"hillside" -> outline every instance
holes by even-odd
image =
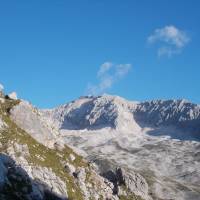
[[[69,147],[61,142],[57,138],[58,131],[57,131],[45,122],[41,116],[39,111],[27,102],[19,100],[13,100],[8,97],[2,96],[0,106],[0,180],[0,199],[21,199],[33,200],[60,199],[67,199],[71,200],[88,199],[141,199],[138,195],[144,191],[148,191],[148,187],[145,180],[137,174],[133,174],[139,178],[127,174],[120,167],[114,175],[116,178],[114,183],[98,174],[95,165],[89,163],[81,156],[76,153]],[[134,185],[130,190],[126,180],[131,180]],[[16,111],[19,114],[15,115]]]

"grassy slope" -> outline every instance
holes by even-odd
[[[10,143],[11,142],[15,141],[20,144],[27,144],[29,151],[30,155],[26,158],[30,165],[37,166],[46,167],[51,168],[53,172],[63,180],[66,184],[68,191],[69,199],[79,200],[83,199],[80,190],[73,177],[66,172],[62,164],[61,165],[62,161],[66,161],[72,164],[76,167],[88,167],[88,164],[84,161],[82,157],[74,153],[70,148],[66,146],[62,151],[53,149],[50,149],[39,143],[23,130],[18,127],[9,117],[9,112],[12,107],[19,103],[19,101],[9,100],[7,99],[5,103],[0,103],[0,115],[4,121],[9,126],[5,130],[1,131],[0,136],[0,141],[2,145],[0,149],[0,152],[5,153]],[[73,162],[68,159],[71,152],[77,158]]]

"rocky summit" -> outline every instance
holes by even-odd
[[[200,200],[200,106],[184,100],[158,100],[143,102],[128,101],[120,97],[107,95],[99,96],[83,96],[78,99],[53,109],[38,109],[26,101],[17,99],[15,95],[6,95],[2,93],[0,99],[0,199],[5,200],[24,200],[47,200],[51,199],[66,200],[191,200]]]

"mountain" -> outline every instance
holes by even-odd
[[[40,111],[29,103],[22,100],[11,99],[11,97],[1,94],[0,101],[0,199],[5,200],[64,200],[111,199],[115,200],[124,199],[142,199],[143,196],[146,199],[151,199],[148,195],[148,186],[144,178],[136,172],[130,174],[121,168],[117,168],[112,177],[116,178],[114,182],[99,174],[97,168],[94,164],[89,162],[79,155],[59,138],[59,131],[57,130],[43,118]]]
[[[185,100],[157,100],[146,102],[131,102],[117,96],[104,95],[104,96],[95,97],[87,96],[59,107],[51,110],[44,110],[43,113],[51,123],[59,129],[70,130],[81,130],[85,129],[92,130],[96,130],[107,127],[117,130],[125,129],[133,132],[134,127],[138,130],[144,127],[172,127],[182,132],[182,135],[178,136],[183,139],[189,137],[200,141],[200,106],[189,102]],[[175,135],[171,137],[179,137]]]
[[[123,167],[127,171],[136,172],[142,175],[147,181],[149,188],[148,192],[153,199],[174,199],[178,200],[189,199],[199,200],[200,191],[200,106],[189,102],[185,100],[158,100],[143,102],[135,102],[129,101],[117,96],[104,95],[96,97],[90,96],[82,97],[69,103],[50,110],[41,110],[44,119],[58,130],[63,141],[83,154],[87,160],[93,162],[99,167],[99,171],[103,174],[109,169],[113,170],[118,166]]]
[[[108,95],[98,96],[83,96],[78,99],[53,109],[39,109],[24,100],[16,100],[11,97],[2,95],[0,99],[0,147],[1,151],[0,158],[0,199],[59,199],[110,200],[141,200],[199,200],[200,192],[200,106],[184,100],[158,100],[143,102],[128,101],[120,97]]]

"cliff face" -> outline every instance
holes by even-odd
[[[196,104],[191,103],[185,100],[168,100],[164,101],[162,100],[159,100],[155,101],[145,102],[138,104],[136,111],[135,109],[135,112],[136,120],[141,123],[159,127],[160,126],[172,126],[180,130],[184,133],[188,133],[189,135],[195,139],[200,140],[200,106]]]
[[[67,104],[63,105],[51,110],[42,110],[43,116],[47,118],[51,124],[59,129],[68,130],[82,130],[86,129],[91,130],[96,130],[108,127],[111,128],[121,130],[131,131],[138,126],[137,129],[145,127],[159,127],[163,126],[168,127],[173,127],[183,132],[183,136],[184,138],[184,133],[196,139],[200,140],[200,106],[196,104],[191,103],[185,100],[158,100],[143,102],[134,102],[128,101],[118,96],[114,96],[104,95],[105,96],[93,97],[83,97]]]

